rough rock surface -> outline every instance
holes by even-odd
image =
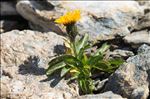
[[[25,18],[31,22],[31,27],[43,31],[47,31],[51,30],[56,32],[58,33],[62,33],[63,29],[61,32],[60,28],[55,25],[53,21],[60,16],[67,12],[68,8],[69,10],[76,9],[80,9],[82,13],[82,17],[80,21],[76,24],[79,28],[81,34],[88,33],[89,33],[91,38],[98,39],[100,34],[109,35],[115,35],[117,34],[123,36],[130,33],[128,29],[128,27],[132,26],[137,22],[138,16],[139,14],[143,14],[143,10],[140,7],[137,2],[133,1],[117,1],[117,3],[113,1],[106,1],[108,2],[102,1],[94,1],[96,2],[90,1],[42,1],[43,4],[39,4],[41,3],[36,1],[30,0],[32,1],[19,1],[17,4],[17,11]]]
[[[148,45],[144,44],[141,46],[140,46],[137,52],[140,54],[141,53],[149,53],[150,51],[150,47]]]
[[[5,99],[5,98],[18,99],[68,99],[73,96],[77,95],[77,92],[72,88],[67,85],[65,80],[61,80],[58,74],[51,77],[48,80],[45,74],[45,68],[47,68],[47,65],[51,58],[57,53],[62,51],[63,47],[63,41],[62,37],[57,35],[57,34],[52,32],[44,33],[28,30],[21,31],[15,30],[1,34],[1,84],[2,88],[1,97]]]
[[[149,91],[150,77],[149,75],[150,71],[150,46],[144,45],[143,45],[139,48],[139,52],[138,55],[136,55],[127,59],[127,63],[126,63],[119,68],[109,79],[107,85],[106,83],[105,91],[111,91],[117,94],[119,94],[125,97],[133,99],[147,99],[149,95]]]
[[[142,0],[141,2],[141,0],[137,0],[137,1],[142,8],[143,8],[145,12],[149,12],[150,10],[150,1],[146,0]]]
[[[103,93],[94,95],[90,95],[80,96],[72,99],[125,99],[127,98],[123,98],[119,95],[115,94],[110,91]]]
[[[145,43],[145,44],[149,44],[150,46],[150,31],[148,30],[142,30],[144,31],[133,32],[133,33],[128,35],[124,37],[124,40],[125,42],[130,44],[134,47],[136,47],[136,48]]]
[[[135,54],[131,51],[125,50],[117,49],[111,52],[110,53],[110,57],[117,58],[127,58],[134,55]]]
[[[141,30],[146,29],[150,29],[150,11],[148,12],[140,18],[139,19],[138,23],[134,26],[134,30]],[[150,7],[150,6],[149,5],[149,7]],[[149,8],[149,10],[150,10],[150,9]]]
[[[0,4],[0,10],[1,8],[0,12],[1,16],[12,15],[18,15],[17,11],[16,10],[16,3],[14,2],[1,1]]]
[[[1,34],[1,46],[0,53],[1,59],[0,63],[1,69],[0,73],[1,89],[1,93],[0,97],[3,99],[73,99],[75,96],[75,99],[123,99],[123,97],[134,99],[145,99],[149,96],[150,97],[150,47],[150,25],[150,1],[134,1],[93,1],[62,1],[44,0],[40,1],[32,0],[16,0],[12,2],[2,0],[0,3],[1,15],[1,21],[0,32],[4,32],[6,33]],[[103,42],[111,42],[110,45],[112,45],[114,51],[109,54],[113,57],[118,57],[129,58],[127,59],[127,63],[122,65],[109,79],[99,80],[95,82],[96,87],[95,91],[101,92],[104,88],[104,92],[99,94],[93,95],[78,96],[78,89],[76,84],[67,85],[65,80],[60,78],[58,74],[54,75],[49,78],[45,77],[45,69],[48,63],[56,54],[60,54],[64,52],[63,41],[62,36],[56,34],[64,35],[65,29],[62,25],[55,24],[54,20],[64,14],[69,10],[73,10],[74,9],[80,9],[82,13],[81,15],[82,17],[77,24],[79,30],[82,35],[89,32],[91,40],[99,40]],[[12,29],[24,29],[29,28],[28,26],[27,19],[31,29],[41,31],[46,33],[28,30],[21,31],[15,30]],[[133,54],[130,50],[134,50],[140,46],[141,46],[138,50],[138,55],[133,56]],[[13,31],[5,32],[9,30],[13,30]],[[24,24],[23,26],[20,22]],[[21,18],[24,17],[25,19]],[[145,44],[142,46],[140,45]]]
[[[36,30],[44,32],[53,31],[57,33],[63,34],[62,33],[62,32],[60,28],[53,23],[55,22],[51,21],[54,20],[49,18],[53,15],[49,14],[48,16],[47,12],[51,13],[50,12],[51,9],[52,11],[53,7],[51,4],[47,4],[47,2],[45,1],[38,1],[30,0],[32,1],[28,0],[24,0],[26,1],[19,1],[16,6],[18,13],[19,13],[26,19],[30,21],[30,25],[32,29],[33,28]],[[47,16],[47,18],[44,18],[46,17],[39,15],[41,14],[38,14],[42,12],[44,12],[45,16]],[[34,24],[34,26],[31,25]]]
[[[2,58],[1,62],[4,66],[13,65],[18,65],[22,63],[23,61],[27,59],[27,57],[34,56],[38,56],[39,58],[43,58],[40,61],[41,66],[46,64],[43,63],[51,57],[55,55],[57,54],[55,53],[62,53],[63,51],[63,41],[62,37],[52,32],[44,33],[39,32],[35,31],[27,30],[22,31],[14,30],[13,31],[7,32],[3,34],[1,34],[1,44],[2,42],[1,49],[2,55],[1,60]]]
[[[95,80],[94,83],[95,87],[94,91],[98,91],[97,92],[103,89],[105,85],[108,80],[109,79],[105,79],[103,80]]]

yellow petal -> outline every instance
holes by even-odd
[[[80,18],[81,17],[80,14],[80,10],[75,10],[71,12],[67,12],[67,13],[54,21],[59,24],[64,24],[65,25],[77,22]]]

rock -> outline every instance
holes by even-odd
[[[149,44],[150,46],[150,31],[144,30],[143,31],[133,32],[133,33],[128,35],[123,38],[125,42],[131,44],[132,46],[132,47],[136,48],[145,43],[145,44]]]
[[[150,47],[146,45],[144,45],[140,47],[139,50],[140,54],[139,52],[138,55],[133,56],[127,59],[127,63],[125,63],[121,66],[120,67],[116,72],[109,77],[108,83],[107,83],[105,88],[104,91],[111,91],[117,94],[119,94],[125,97],[132,99],[147,99],[149,95],[149,90],[150,78],[149,74],[150,68],[150,50],[146,50],[150,48]]]
[[[80,34],[89,33],[91,38],[91,40],[99,39],[101,34],[110,35],[112,35],[111,39],[115,35],[125,36],[125,35],[131,33],[128,29],[128,27],[132,26],[137,22],[138,16],[139,14],[143,14],[143,10],[140,7],[137,2],[133,1],[118,1],[117,3],[113,1],[106,1],[108,2],[100,1],[51,1],[41,1],[48,5],[41,5],[40,2],[35,1],[31,0],[33,1],[19,1],[17,4],[17,11],[25,18],[31,22],[31,27],[37,29],[41,31],[47,31],[51,30],[56,32],[60,34],[63,32],[61,31],[66,32],[62,29],[61,25],[55,25],[54,20],[62,15],[67,12],[67,9],[71,10],[74,9],[80,9],[82,13],[82,17],[80,21],[77,24]]]
[[[125,50],[117,49],[111,52],[110,53],[110,57],[117,58],[126,58],[130,57],[134,55],[135,54],[131,51]]]
[[[128,58],[127,61],[128,63],[132,63],[135,64],[139,69],[140,67],[140,70],[146,71],[150,70],[150,46],[144,44],[145,45],[141,45],[143,46],[139,47],[138,51],[138,55]]]
[[[104,34],[108,35],[113,34],[117,34],[117,33],[122,36],[128,34],[129,32],[127,28],[125,27],[128,25],[133,25],[135,20],[133,21],[132,17],[130,16],[134,17],[134,15],[142,14],[142,11],[137,3],[133,1],[129,2],[120,2],[106,1],[108,2],[102,1],[94,1],[96,2],[90,1],[73,1],[75,2],[69,1],[61,2],[57,3],[57,7],[61,6],[62,7],[66,9],[79,9],[81,10],[83,14],[81,19],[77,25],[81,33],[89,33],[90,35],[91,36],[98,39],[99,34]],[[131,20],[131,18],[132,20],[132,21],[128,21]],[[55,6],[56,8],[56,5]]]
[[[95,87],[94,91],[98,91],[102,90],[102,89],[108,80],[109,79],[103,79],[105,80],[100,81],[102,80],[98,80],[94,81]]]
[[[141,0],[143,1],[139,0],[138,2],[140,6],[143,10],[144,11],[144,15],[139,16],[137,24],[134,24],[136,25],[130,28],[133,28],[132,31],[138,31],[148,29],[150,29],[150,1],[145,1]]]
[[[3,99],[4,97],[4,99],[8,97],[9,97],[9,93],[11,92],[10,86],[6,84],[8,84],[10,80],[10,78],[6,76],[5,79],[2,75],[1,80],[1,89],[4,89],[2,90],[1,91],[1,95],[0,93],[1,96],[0,97]]]
[[[0,15],[1,13],[0,22],[0,33],[2,33],[10,31],[16,29],[21,30],[25,29],[29,29],[28,25],[27,20],[26,20],[20,16],[16,10],[16,5],[17,1],[20,1],[18,0],[9,1],[5,0],[2,0],[0,3]]]
[[[137,52],[140,54],[143,53],[149,53],[150,51],[150,46],[146,45],[147,44],[143,44],[143,45],[139,47]]]
[[[1,74],[1,86],[3,87],[3,91],[2,92],[1,97],[5,99],[7,98],[18,99],[48,99],[48,98],[53,99],[70,99],[70,97],[79,95],[78,94],[78,93],[74,88],[72,85],[67,85],[66,81],[63,79],[61,80],[58,74],[54,75],[49,78],[46,77],[45,73],[45,69],[46,69],[51,58],[54,57],[59,51],[59,54],[63,52],[64,47],[63,46],[63,37],[60,36],[55,33],[51,32],[45,33],[38,32],[36,31],[26,30],[22,31],[15,30],[1,34],[1,65],[2,69]],[[55,95],[58,94],[60,95]]]
[[[150,1],[146,0],[141,0],[143,1],[138,0],[137,2],[138,2],[140,6],[144,9],[145,14],[146,13],[150,11]]]
[[[37,32],[37,31],[26,30],[22,31],[15,30],[8,32],[1,34],[1,43],[2,41],[1,50],[2,50],[1,59],[2,59],[1,62],[4,66],[13,65],[17,65],[23,63],[27,58],[28,57],[32,56],[36,56],[39,58],[41,58],[40,62],[39,62],[41,66],[45,63],[45,61],[49,59],[49,57],[51,57],[55,55],[59,52],[59,53],[63,53],[63,37],[59,36],[54,33],[50,32],[46,33]]]
[[[72,99],[125,99],[127,98],[123,98],[119,95],[115,94],[110,91],[104,93],[93,95],[88,95],[80,96]]]
[[[139,19],[138,23],[134,26],[134,30],[141,30],[146,29],[150,29],[150,12],[148,13],[147,13]],[[149,8],[149,10],[150,10],[150,9]]]
[[[62,34],[61,28],[60,30],[59,27],[55,25],[53,21],[49,19],[51,18],[49,18],[49,17],[53,16],[49,14],[48,17],[46,13],[48,12],[44,10],[47,10],[49,11],[54,8],[53,7],[52,5],[47,5],[49,4],[45,5],[45,4],[46,1],[41,1],[43,2],[38,1],[38,2],[32,0],[30,1],[31,0],[28,0],[24,1],[19,1],[16,6],[18,12],[26,19],[30,21],[30,24],[31,28],[32,28],[39,31],[46,32],[53,31],[57,33]],[[46,15],[42,16],[38,13],[40,13],[40,11],[45,12],[44,14]],[[43,16],[47,16],[47,18],[45,17]],[[42,5],[40,4],[44,4],[44,5]]]
[[[16,10],[16,6],[15,8],[16,4],[13,0],[13,2],[5,1],[1,1],[0,3],[0,7],[1,11],[0,9],[1,13],[1,16],[14,15],[18,15],[17,11]]]
[[[141,1],[141,0],[138,1],[139,4],[143,10],[144,11],[144,15],[142,15],[139,19],[138,25],[137,23],[134,27],[135,30],[146,29],[150,29],[150,23],[149,25],[150,21],[150,1],[146,0],[142,1],[144,0]]]
[[[20,99],[20,98],[27,99],[36,99],[34,98],[41,99],[69,99],[76,94],[74,90],[70,88],[67,84],[64,83],[66,82],[60,83],[63,84],[63,87],[58,87],[52,88],[49,86],[50,82],[40,82],[40,79],[44,78],[42,77],[35,77],[31,75],[26,76],[20,75],[18,74],[17,79],[16,78],[10,79],[9,78],[6,82],[7,76],[2,76],[1,80],[1,82],[2,80],[1,85],[3,89],[2,94],[1,92],[1,97],[5,99],[7,98]],[[19,78],[18,78],[19,76],[21,77]],[[58,94],[60,95],[55,95]]]
[[[1,29],[0,33],[2,33],[10,31],[16,29],[23,29],[27,27],[24,21],[24,24],[23,24],[20,22],[16,20],[0,20],[0,31]],[[23,20],[22,21],[23,23]]]

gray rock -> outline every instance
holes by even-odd
[[[150,50],[146,50],[150,48],[146,45],[144,45],[139,48],[139,51],[138,55],[133,56],[127,59],[127,63],[123,64],[109,79],[104,90],[105,91],[111,91],[117,94],[119,94],[125,97],[133,99],[147,99],[149,95],[149,89],[150,79],[149,75],[150,67]]]
[[[4,66],[13,65],[18,65],[20,64],[28,58],[26,57],[35,56],[36,56],[41,59],[39,63],[41,63],[38,65],[46,65],[43,63],[50,58],[56,55],[56,53],[63,53],[63,37],[56,34],[52,32],[44,33],[39,32],[35,31],[27,30],[22,31],[15,30],[1,34],[1,44],[2,42],[1,49],[2,50],[1,59],[2,59],[1,62]]]
[[[99,80],[94,81],[95,87],[94,91],[98,91],[102,90],[102,89],[108,80],[109,79],[105,79],[101,81]]]
[[[146,0],[140,1],[141,0],[137,0],[137,1],[139,4],[144,10],[145,12],[146,10],[146,13],[150,11],[150,1]]]
[[[119,95],[115,94],[110,91],[104,93],[93,95],[88,95],[80,96],[72,99],[125,99],[127,98],[123,98]]]
[[[78,95],[78,92],[74,89],[72,85],[68,86],[65,80],[61,80],[58,74],[51,77],[48,80],[45,74],[45,70],[48,66],[48,62],[56,55],[56,52],[59,52],[63,50],[63,37],[60,36],[55,33],[51,32],[45,33],[38,32],[36,31],[26,30],[22,31],[14,30],[12,31],[1,34],[1,67],[2,71],[1,76],[1,85],[3,89],[1,96],[2,98],[7,99],[5,98],[22,99],[49,99],[47,98],[54,99],[70,99],[70,97]]]
[[[15,8],[16,4],[15,2],[11,2],[7,1],[9,2],[5,1],[1,1],[0,3],[0,7],[1,11],[0,9],[1,13],[1,16],[12,15],[18,15],[17,11],[16,10],[16,6]]]
[[[147,13],[139,19],[138,23],[134,26],[134,30],[138,30],[149,29],[150,27],[150,12],[148,13]],[[149,10],[150,10],[150,9],[149,8]]]
[[[141,15],[138,20],[138,23],[134,25],[136,26],[130,27],[133,28],[134,31],[146,30],[147,28],[149,31],[150,27],[150,1],[146,0],[141,0],[143,1],[139,0],[137,1],[143,10],[144,11],[144,15]]]
[[[143,53],[138,53],[138,55],[128,58],[127,61],[128,63],[132,63],[136,65],[140,70],[146,71],[150,69],[150,52],[149,47],[150,49],[149,45],[148,47],[143,47],[146,45],[142,45],[138,50],[138,52],[142,52]],[[145,49],[146,48],[148,49]]]
[[[143,45],[139,47],[137,52],[139,53],[137,54],[146,53],[150,52],[150,46],[149,46],[145,44],[143,44]]]
[[[131,51],[125,50],[117,49],[115,50],[111,52],[110,51],[110,56],[114,58],[126,58],[130,57],[134,55],[135,54]]]
[[[21,99],[19,98],[26,99],[50,99],[71,99],[72,96],[76,96],[77,93],[72,89],[74,88],[69,87],[66,83],[61,81],[61,83],[63,87],[56,87],[54,88],[50,87],[49,82],[40,82],[44,77],[45,76],[40,76],[38,77],[30,75],[27,76],[23,75],[19,75],[19,73],[16,77],[16,78],[11,79],[6,76],[3,75],[1,79],[1,85],[3,89],[1,92],[1,98],[4,99],[8,98],[17,99]],[[11,69],[13,69],[12,67]]]
[[[58,33],[63,33],[61,32],[65,30],[58,30],[63,28],[59,25],[56,25],[60,27],[59,28],[54,25],[53,21],[57,18],[66,13],[67,9],[80,9],[82,13],[82,17],[80,21],[77,24],[81,34],[88,33],[89,33],[92,40],[99,39],[101,34],[110,35],[114,36],[115,35],[125,36],[125,35],[131,33],[128,29],[129,26],[133,26],[137,21],[138,17],[139,14],[143,14],[143,10],[140,7],[137,2],[133,1],[126,1],[122,2],[118,1],[117,3],[113,1],[106,1],[108,2],[100,1],[81,1],[83,2],[77,1],[44,1],[46,5],[50,4],[47,7],[47,9],[45,9],[45,5],[43,5],[38,2],[31,0],[33,1],[19,1],[17,5],[17,10],[21,15],[32,23],[31,28],[37,27],[35,29],[39,28],[38,30],[44,31],[48,31],[50,30],[54,31]],[[40,7],[38,6],[36,5],[40,5]],[[41,7],[43,8],[41,11]]]
[[[60,30],[59,27],[55,25],[53,21],[48,17],[51,17],[54,15],[50,14],[49,15],[45,13],[47,13],[47,9],[48,10],[49,13],[50,11],[53,7],[50,5],[51,6],[46,6],[45,8],[45,5],[42,6],[40,3],[32,0],[30,1],[31,0],[27,0],[25,1],[19,1],[16,6],[17,10],[23,17],[31,22],[30,24],[31,28],[32,28],[39,31],[46,32],[53,31],[57,33],[62,34],[61,28]],[[43,4],[45,1],[40,2]],[[34,27],[38,27],[39,28],[34,28]],[[46,9],[45,9],[46,7],[48,8]],[[43,13],[42,15],[40,14]],[[45,17],[46,15],[47,17]]]
[[[124,37],[124,41],[127,43],[131,44],[133,46],[131,47],[137,48],[141,45],[145,43],[145,44],[149,44],[150,46],[150,31],[144,30],[143,31],[133,32],[133,33],[128,35]]]

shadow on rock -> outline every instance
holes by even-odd
[[[58,54],[56,55],[64,54],[65,52],[65,47],[62,45],[57,45],[55,46],[54,47],[54,53]]]
[[[43,10],[47,10],[48,11],[54,9],[54,6],[51,4],[46,1],[48,0],[44,0],[40,1],[30,1],[31,4],[34,5],[35,8],[42,11]]]
[[[39,75],[44,75],[45,73],[45,69],[44,68],[40,68],[38,65],[38,64],[40,60],[37,56],[30,56],[30,58],[29,56],[25,62],[24,60],[24,63],[19,66],[19,71],[18,69],[19,73],[20,74],[25,75],[26,74]]]
[[[53,89],[62,79],[62,77],[60,77],[60,73],[59,75],[57,71],[55,74],[48,76],[49,77],[45,79],[40,81],[41,82],[45,82],[50,81],[50,85]]]
[[[148,71],[147,69],[148,78],[148,82],[150,82],[150,68]],[[149,94],[148,99],[150,99],[150,91]],[[149,85],[149,91],[150,89],[150,83]]]

